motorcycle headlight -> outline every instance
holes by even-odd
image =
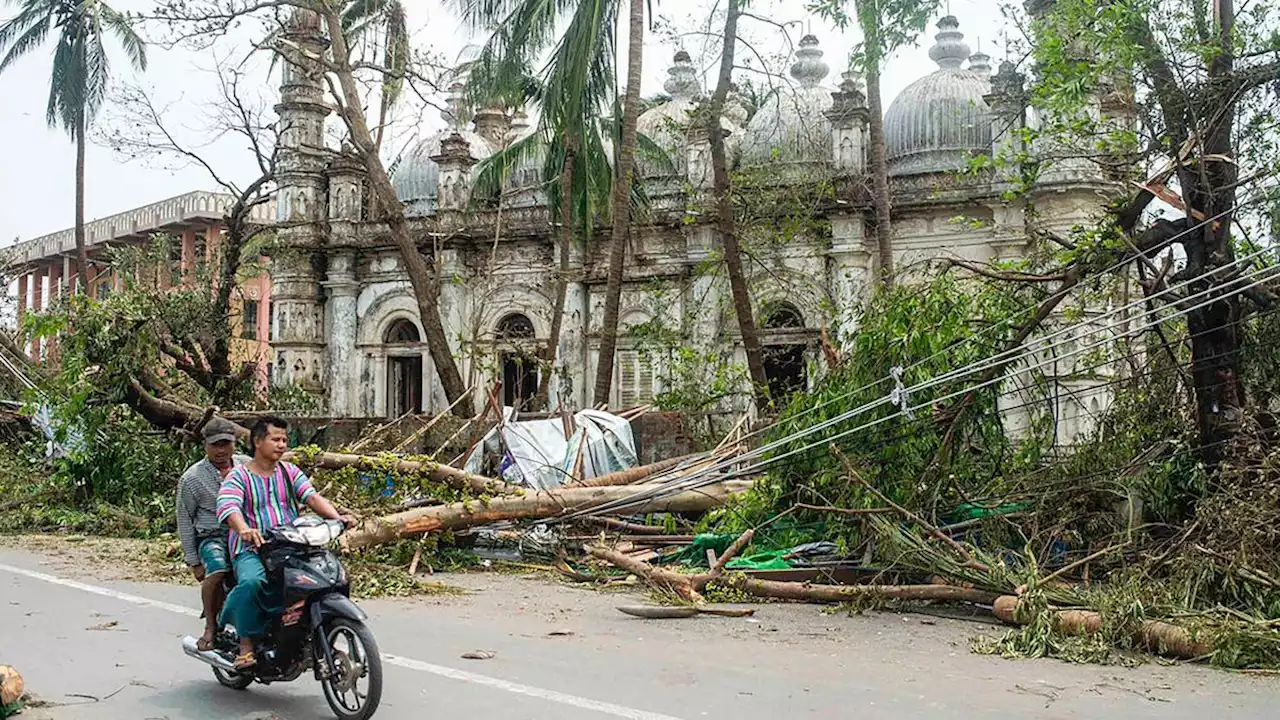
[[[341,583],[343,573],[340,565],[330,556],[326,554],[317,556],[312,559],[310,563],[311,567],[315,570],[323,577],[335,583]]]

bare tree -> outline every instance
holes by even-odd
[[[214,119],[209,129],[213,142],[225,141],[243,144],[253,161],[256,176],[246,184],[237,183],[214,159],[215,153],[206,145],[187,142],[173,125],[170,105],[158,104],[152,94],[137,85],[122,85],[115,90],[114,118],[98,132],[98,141],[126,158],[146,161],[177,162],[202,168],[221,189],[233,198],[222,219],[226,234],[217,249],[218,264],[213,270],[211,325],[194,334],[176,331],[162,321],[158,333],[161,351],[181,370],[209,394],[215,404],[225,403],[242,387],[256,368],[252,362],[233,368],[231,306],[240,271],[252,262],[252,244],[272,226],[254,219],[255,211],[273,199],[277,151],[275,129],[262,104],[244,90],[247,84],[244,72],[222,60],[215,69],[220,99],[209,108]],[[162,393],[162,388],[144,383],[142,390],[152,394]],[[158,272],[169,272],[168,268],[160,267]]]

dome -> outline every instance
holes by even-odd
[[[807,35],[801,41],[790,73],[800,87],[774,90],[751,120],[744,135],[742,145],[742,161],[744,165],[763,165],[776,162],[829,162],[831,155],[831,140],[830,127],[825,115],[833,103],[831,90],[820,85],[829,73],[829,65],[822,59],[823,53],[815,36]]]
[[[889,174],[895,176],[962,170],[971,156],[990,152],[992,139],[989,109],[984,99],[989,90],[987,56],[977,53],[971,57],[955,16],[946,16],[939,21],[936,42],[928,54],[939,66],[938,70],[912,83],[892,102],[885,113],[884,126]],[[961,67],[966,59],[970,59],[970,70]]]
[[[439,155],[443,140],[456,133],[468,142],[471,157],[478,161],[489,157],[492,153],[490,146],[480,135],[464,128],[469,119],[461,107],[460,88],[455,86],[448,103],[449,108],[441,113],[448,127],[419,142],[400,161],[393,176],[393,186],[399,199],[406,205],[406,214],[411,217],[417,217],[435,214],[439,180],[439,169],[432,157]]]
[[[643,113],[637,120],[637,131],[647,137],[666,153],[678,172],[685,166],[685,151],[687,147],[688,130],[692,121],[692,112],[696,109],[699,86],[696,70],[688,53],[682,50],[675,55],[673,65],[668,70],[668,78],[663,87],[670,96],[669,100]],[[637,153],[637,169],[642,177],[651,177],[667,174],[656,158],[646,157],[641,153]]]

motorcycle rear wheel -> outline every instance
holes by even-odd
[[[243,690],[253,683],[254,679],[252,675],[245,673],[229,673],[217,667],[212,668],[216,680],[225,687],[237,690]]]
[[[382,687],[382,672],[381,657],[373,634],[364,623],[341,618],[327,622],[323,628],[323,641],[327,643],[334,658],[340,676],[326,678],[321,681],[326,701],[339,720],[368,720],[375,712],[380,702]],[[367,690],[362,694],[358,687],[362,680],[367,680]]]

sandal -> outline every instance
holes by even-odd
[[[212,650],[214,647],[214,640],[210,639],[206,640],[203,636],[197,640],[196,646],[199,651],[203,652]]]
[[[237,656],[233,666],[238,673],[253,668],[256,664],[256,657],[252,651]]]

